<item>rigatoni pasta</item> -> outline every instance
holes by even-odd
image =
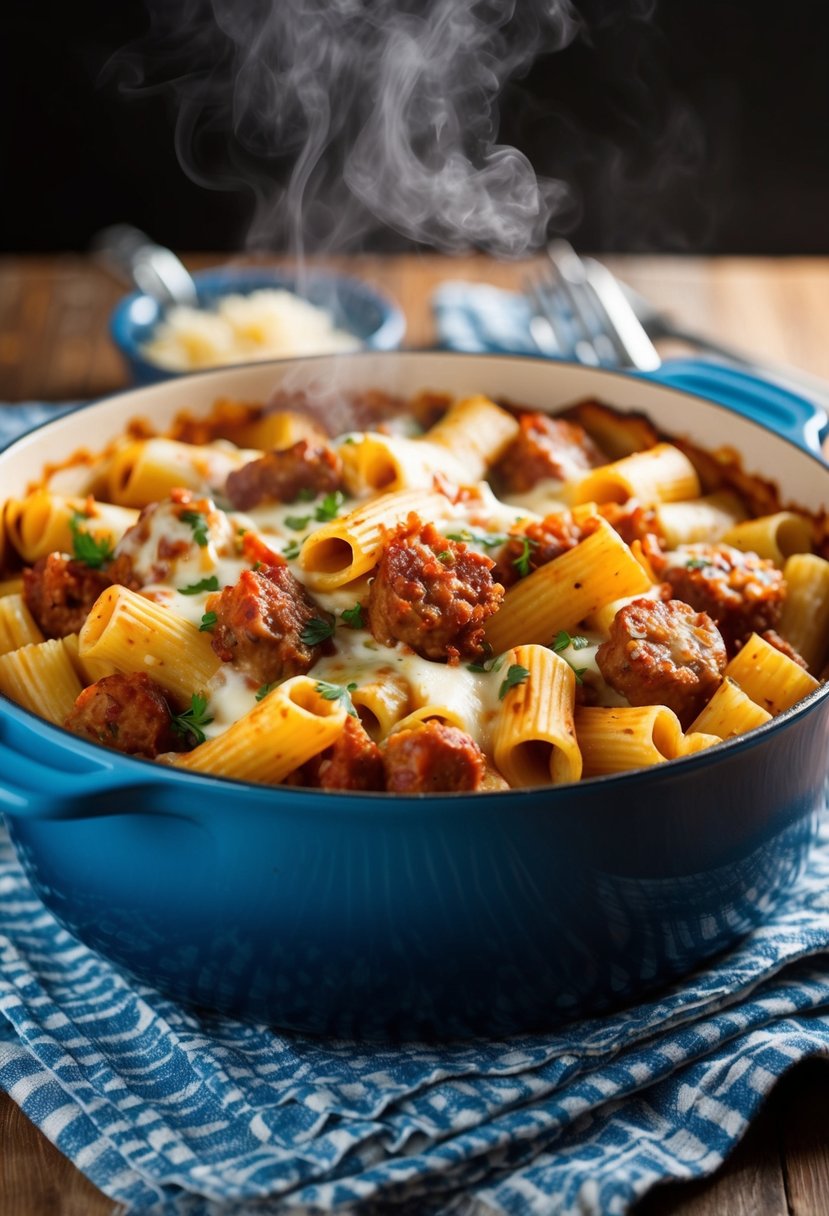
[[[782,507],[757,519],[731,484],[709,484],[681,444],[657,435],[647,420],[614,416],[597,402],[583,403],[563,422],[471,395],[456,402],[423,393],[419,421],[377,413],[379,392],[362,401],[365,423],[334,437],[323,430],[322,412],[303,414],[293,393],[285,410],[224,402],[216,416],[167,435],[124,439],[106,452],[97,484],[106,484],[111,502],[61,496],[47,479],[28,496],[2,504],[5,568],[0,570],[0,693],[93,742],[207,775],[274,785],[410,794],[448,793],[559,785],[683,759],[761,725],[818,689],[829,627],[829,566],[808,516]]]

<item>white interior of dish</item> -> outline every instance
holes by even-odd
[[[784,500],[814,511],[829,505],[829,467],[764,427],[718,406],[674,389],[643,382],[625,374],[525,358],[444,353],[403,352],[365,353],[253,364],[186,376],[108,398],[29,434],[0,455],[0,497],[21,495],[47,462],[62,461],[79,449],[98,452],[134,418],[146,418],[161,430],[180,412],[204,413],[222,396],[249,402],[264,402],[276,388],[300,389],[315,385],[339,385],[344,390],[378,388],[407,398],[421,390],[446,391],[459,396],[480,393],[553,413],[588,396],[623,410],[645,412],[661,431],[688,438],[710,449],[727,444],[741,453],[745,471],[760,474],[776,483]]]

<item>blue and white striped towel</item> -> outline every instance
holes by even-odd
[[[445,281],[435,291],[432,298],[432,308],[440,345],[448,349],[467,352],[499,352],[539,356],[540,352],[530,334],[531,308],[528,302],[522,295],[482,283],[470,283],[459,281]]]
[[[63,931],[35,897],[5,836],[0,837],[0,1083],[32,1120],[101,1189],[133,1211],[205,1216],[382,1209],[388,1203],[423,1216],[548,1216],[615,1216],[658,1182],[696,1177],[715,1170],[781,1074],[799,1059],[829,1051],[829,824],[805,874],[783,908],[736,949],[656,999],[621,1013],[571,1024],[555,1033],[470,1044],[377,1046],[307,1039],[181,1007],[115,969]]]

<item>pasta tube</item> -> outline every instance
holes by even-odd
[[[176,757],[175,762],[179,766],[205,773],[241,780],[276,785],[297,768],[335,742],[344,727],[346,711],[339,701],[326,700],[317,690],[316,681],[306,676],[296,676],[286,681],[269,693],[250,711],[231,725],[223,734],[196,747],[193,751]]]
[[[306,573],[310,586],[321,591],[329,591],[350,582],[371,570],[379,558],[387,531],[405,520],[411,512],[416,512],[424,519],[439,519],[446,516],[449,508],[448,500],[439,494],[430,494],[420,490],[405,490],[376,497],[348,514],[318,529],[307,538],[300,551],[299,564]]]
[[[710,495],[688,501],[662,502],[655,507],[657,527],[667,549],[674,549],[683,544],[714,541],[720,539],[726,531],[746,518],[746,511],[739,497],[731,491],[721,491]]]
[[[610,774],[654,765],[721,742],[713,733],[702,732],[695,723],[688,735],[684,736],[677,716],[667,707],[655,705],[640,707],[577,707],[575,714],[575,730],[583,761],[583,777],[589,777]]]
[[[354,442],[342,445],[339,450],[346,487],[352,494],[363,495],[367,492],[384,493],[415,488],[432,488],[436,474],[442,474],[455,483],[462,483],[468,476],[462,464],[447,450],[423,440],[369,433]]]
[[[699,498],[700,484],[696,471],[687,456],[674,446],[666,443],[660,443],[651,448],[635,453],[620,460],[594,469],[574,487],[572,501],[577,504],[593,500],[600,503],[609,501],[624,502],[633,497],[642,504],[649,504]]]
[[[31,614],[21,594],[10,594],[0,598],[0,655],[7,653],[27,644],[43,642],[44,636]]]
[[[0,656],[0,690],[16,703],[55,724],[62,725],[83,688],[61,640],[54,639],[28,645]]]
[[[221,665],[211,645],[210,637],[188,621],[156,603],[120,585],[114,585],[103,592],[93,606],[79,636],[79,655],[82,662],[110,662],[118,672],[143,672],[183,702],[189,700],[193,692],[202,690]]]
[[[731,679],[725,678],[711,699],[691,725],[690,732],[703,732],[725,739],[740,735],[770,720],[771,714],[765,709],[758,705]]]
[[[72,521],[79,515],[84,517],[81,522],[82,529],[99,539],[109,538],[113,546],[137,520],[138,512],[90,498],[57,496],[46,490],[38,490],[24,499],[10,499],[6,504],[4,515],[9,541],[26,563],[32,563],[52,552],[73,553]]]
[[[444,449],[455,456],[466,471],[467,479],[473,481],[481,480],[490,464],[495,462],[519,431],[519,423],[515,417],[484,396],[478,395],[457,402],[424,436],[422,442]]]
[[[493,739],[493,756],[496,767],[511,785],[524,787],[578,781],[582,774],[582,757],[576,738],[574,725],[575,677],[572,669],[564,659],[542,646],[525,644],[510,651],[501,670],[506,671],[514,665],[524,668],[529,674],[505,693],[495,725]]]
[[[829,562],[813,554],[801,553],[789,557],[783,569],[787,590],[780,623],[780,633],[804,659],[813,673],[821,671],[829,648]]]
[[[819,687],[818,681],[789,657],[757,634],[752,634],[734,658],[727,664],[724,674],[738,684],[750,699],[773,715],[779,714]]]
[[[775,565],[782,569],[788,557],[795,554],[812,552],[812,529],[807,520],[797,513],[785,511],[744,521],[731,526],[721,537],[721,541],[745,552],[754,552],[763,558],[772,560]]]
[[[168,497],[173,488],[181,487],[202,492],[222,490],[229,473],[261,455],[261,451],[204,445],[198,446],[161,438],[128,442],[113,454],[107,476],[108,492],[113,502],[131,507],[141,507]]]
[[[606,603],[646,591],[651,585],[647,575],[618,534],[602,519],[595,531],[570,550],[554,560],[540,567],[509,589],[500,608],[489,620],[485,635],[494,652],[499,653],[523,642],[548,643],[561,630],[570,630]]]
[[[405,680],[397,679],[392,675],[379,680],[363,684],[351,693],[352,704],[357,711],[365,730],[374,741],[382,740],[402,719],[409,707],[409,689]]]

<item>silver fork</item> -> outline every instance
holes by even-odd
[[[580,257],[566,241],[558,240],[548,244],[547,251],[549,265],[527,282],[527,294],[534,309],[531,334],[542,353],[568,358],[593,366],[630,367],[642,370],[653,370],[660,366],[661,359],[620,285],[605,267],[593,259]]]

